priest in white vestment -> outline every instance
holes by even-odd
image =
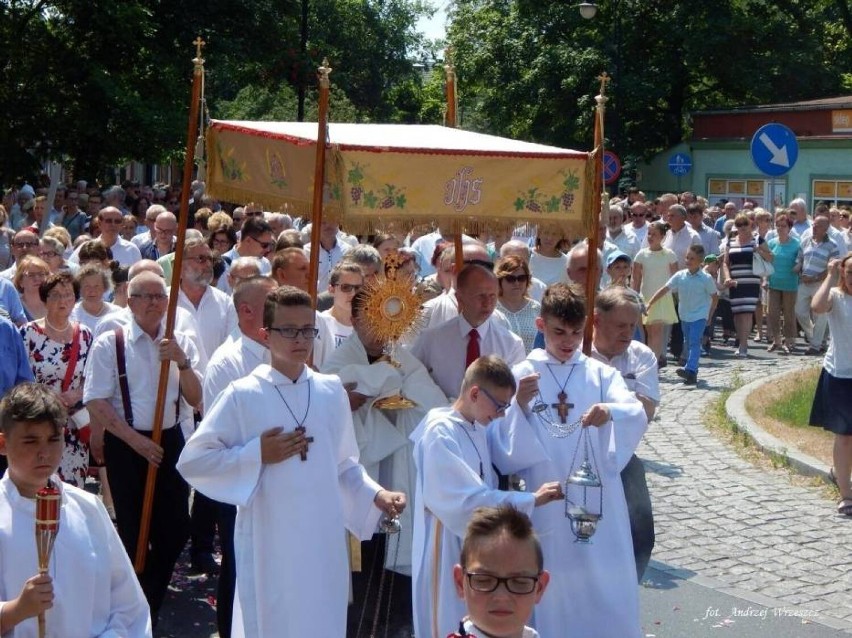
[[[367,297],[366,293],[359,292],[352,300],[352,320],[355,333],[337,348],[323,367],[321,372],[337,375],[346,387],[354,386],[351,392],[365,397],[364,403],[352,411],[352,415],[361,463],[373,479],[389,489],[414,495],[415,471],[413,456],[413,444],[408,438],[430,409],[447,405],[448,399],[431,378],[422,363],[406,350],[397,347],[392,360],[384,354],[384,344],[371,336],[363,307]],[[395,550],[388,555],[385,567],[406,575],[411,576],[411,544],[413,528],[412,505],[409,497],[409,506],[400,517],[401,526],[398,556],[394,557]],[[399,395],[415,403],[415,408],[385,410],[376,405],[378,400]]]
[[[178,468],[192,485],[216,500],[238,505],[235,535],[237,586],[232,636],[258,638],[317,636],[337,637],[345,635],[349,573],[345,529],[364,540],[373,536],[382,513],[393,517],[405,508],[405,496],[381,489],[358,462],[358,453],[347,396],[338,377],[318,374],[305,365],[316,333],[314,312],[308,294],[288,285],[271,291],[264,306],[264,322],[272,365],[261,364],[248,376],[229,385],[211,408],[182,453]]]

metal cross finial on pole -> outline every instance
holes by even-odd
[[[207,44],[200,35],[192,42],[196,47],[196,56],[192,61],[197,65],[203,64],[203,59],[201,56],[202,52],[202,48]]]
[[[319,83],[321,88],[329,88],[330,84],[329,76],[333,69],[329,66],[329,62],[327,57],[323,59],[322,66],[318,67],[319,77]]]
[[[603,98],[605,95],[606,85],[611,82],[611,77],[604,71],[596,78],[601,82],[600,94]]]

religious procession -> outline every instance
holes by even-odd
[[[835,515],[852,518],[852,331],[852,236],[849,206],[828,201],[719,198],[713,193],[607,190],[605,118],[610,77],[599,75],[589,153],[458,129],[454,69],[448,63],[446,125],[337,124],[329,119],[330,64],[320,66],[317,123],[205,120],[199,113],[205,65],[198,37],[184,170],[179,182],[109,184],[67,180],[60,170],[7,189],[0,212],[0,302],[4,352],[0,412],[0,635],[19,637],[135,636],[479,638],[636,637],[649,635],[641,620],[640,588],[655,547],[654,500],[638,450],[662,403],[661,382],[673,369],[682,394],[705,385],[701,367],[724,350],[747,362],[761,342],[774,357],[823,362],[808,423],[835,436],[832,475],[840,495]],[[192,633],[192,610],[170,610],[181,569],[214,583],[215,632]],[[168,626],[174,615],[183,616],[181,631]]]

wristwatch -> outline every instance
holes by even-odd
[[[179,371],[183,371],[188,370],[191,366],[191,362],[190,360],[187,356],[183,364],[178,364],[177,367]]]

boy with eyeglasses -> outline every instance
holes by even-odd
[[[559,482],[544,483],[533,493],[498,490],[498,477],[493,467],[486,429],[493,420],[501,417],[509,406],[516,389],[516,383],[509,366],[499,357],[490,355],[477,359],[467,368],[458,398],[451,406],[431,410],[410,437],[414,442],[414,460],[417,472],[415,500],[412,569],[412,586],[415,635],[421,637],[445,636],[456,628],[465,611],[454,586],[454,567],[461,550],[466,528],[475,509],[484,506],[511,505],[528,514],[536,507],[563,498]]]
[[[217,501],[237,505],[235,544],[238,599],[234,603],[233,637],[267,638],[277,636],[345,636],[349,581],[345,528],[364,541],[373,536],[382,513],[391,519],[403,511],[407,499],[403,493],[386,491],[370,478],[358,460],[358,449],[346,393],[338,377],[316,373],[306,365],[316,333],[314,312],[309,294],[290,286],[281,286],[267,294],[263,311],[264,340],[269,349],[271,364],[260,364],[250,375],[230,384],[213,404],[183,451],[177,468],[195,488]]]
[[[468,524],[461,552],[460,563],[454,566],[453,577],[458,596],[464,600],[468,613],[452,638],[538,638],[539,634],[525,623],[531,618],[534,606],[541,600],[549,582],[550,574],[544,569],[541,545],[528,516],[513,507],[505,505],[494,508],[477,508]]]

